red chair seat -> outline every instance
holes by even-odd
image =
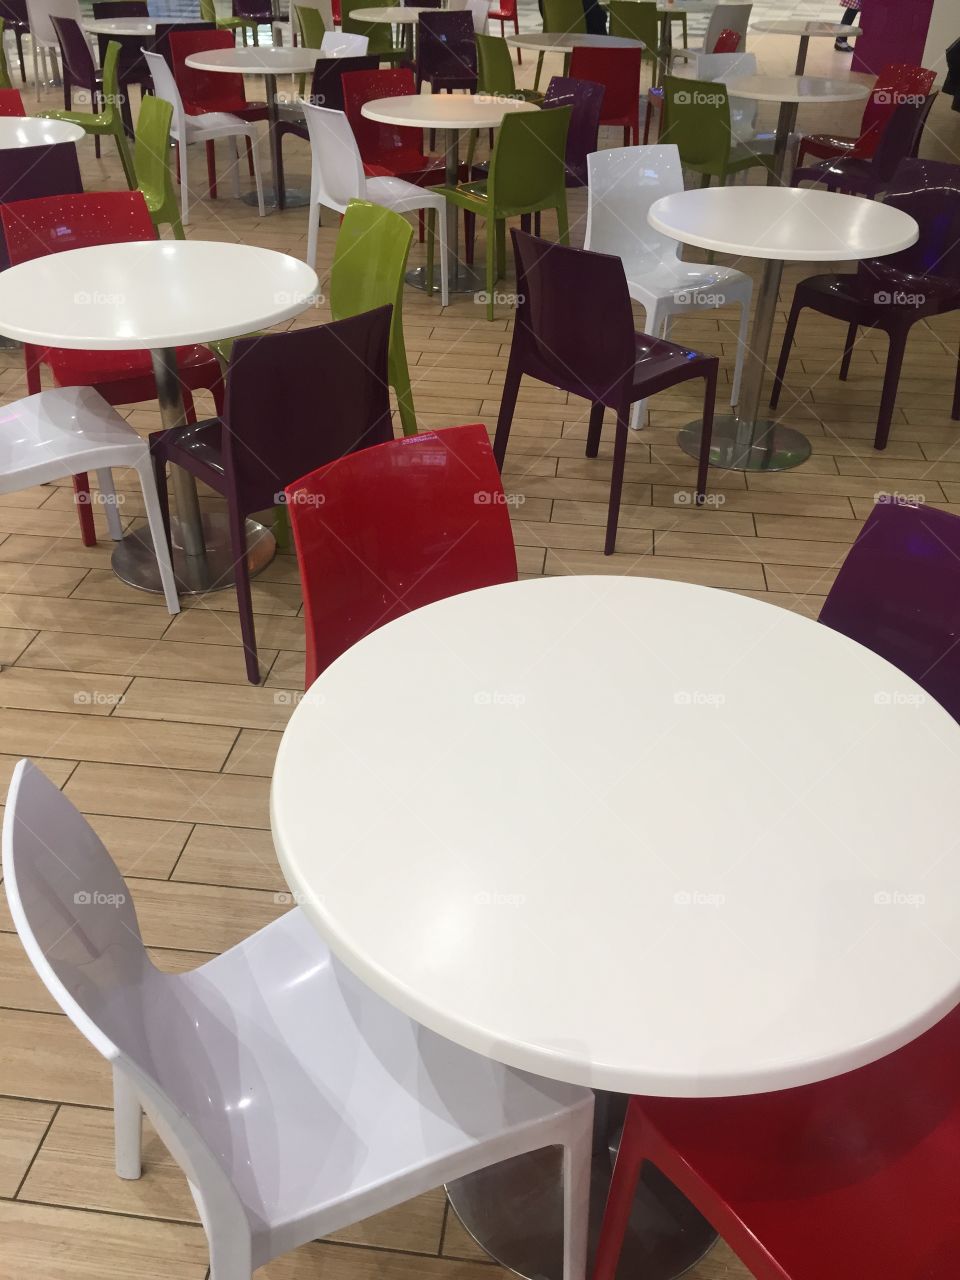
[[[51,348],[44,350],[42,358],[49,365],[58,384],[62,386],[79,386],[136,377],[153,377],[153,369],[149,350],[88,350]],[[182,380],[195,387],[209,385],[204,379],[219,374],[219,367],[213,354],[204,346],[196,344],[177,348],[177,362]]]
[[[802,143],[802,149],[804,156],[808,153],[823,159],[831,159],[853,153],[859,140],[855,137],[821,134],[803,136]]]

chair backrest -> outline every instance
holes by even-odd
[[[9,29],[19,26],[23,27],[28,23],[27,6],[26,0],[0,0],[0,14]]]
[[[582,0],[543,0],[543,31],[554,33],[570,33],[585,34],[587,30],[586,21]]]
[[[532,111],[506,115],[497,134],[489,168],[488,191],[491,204],[502,216],[532,208],[548,194],[564,189],[566,181],[565,153],[571,114],[571,107],[559,107],[548,111]]]
[[[419,151],[423,146],[422,131],[412,128],[385,124],[370,120],[362,115],[362,107],[365,102],[380,98],[415,94],[416,82],[413,71],[407,66],[373,71],[343,73],[341,79],[345,112],[364,161],[368,163],[377,163],[379,157],[389,157],[390,153],[399,150]]]
[[[656,60],[659,43],[659,19],[656,3],[651,0],[609,0],[609,32],[611,36],[640,40],[644,45],[644,56],[649,60]]]
[[[216,9],[215,0],[199,0],[199,10],[201,17],[204,21],[216,23]]]
[[[569,77],[599,84],[604,87],[603,114],[604,119],[618,119],[635,114],[639,98],[643,51],[639,48],[617,47],[606,48],[581,46],[573,49],[570,56]]]
[[[936,72],[911,64],[889,64],[881,70],[865,106],[861,122],[860,134],[855,145],[853,154],[860,158],[871,158],[879,145],[883,130],[896,107],[919,96],[924,97],[930,93],[936,78]]]
[[[657,199],[683,191],[683,175],[677,146],[660,144],[600,150],[588,157],[588,206],[585,249],[619,256],[628,269],[675,259],[680,256],[680,244],[653,228],[648,221],[648,209]]]
[[[888,119],[872,158],[872,164],[878,178],[882,180],[892,179],[902,160],[916,155],[925,125],[937,95],[935,92],[924,97],[917,95],[910,101],[899,103]]]
[[[303,107],[311,147],[313,171],[313,193],[323,205],[343,213],[352,199],[364,199],[366,185],[362,160],[348,120],[343,112],[304,102]]]
[[[499,2],[491,3],[488,9],[488,16],[494,12],[498,12],[504,20],[514,20],[517,16],[517,0],[499,0]],[[636,0],[631,0],[631,2],[636,2]]]
[[[69,194],[38,198],[0,206],[0,217],[11,261],[14,265],[53,253],[95,245],[156,239],[156,233],[144,197],[139,190]]]
[[[709,54],[697,54],[695,58],[695,73],[698,80],[713,82],[736,76],[756,76],[758,68],[756,55],[751,53],[730,52],[726,53],[716,52]]]
[[[152,53],[144,49],[143,53],[152,78],[155,95],[170,104],[172,112],[172,120],[178,136],[182,139],[185,129],[184,120],[185,114],[181,95],[171,67],[166,59],[158,53]]]
[[[141,102],[136,127],[134,155],[134,166],[138,187],[148,201],[158,207],[173,196],[172,180],[169,159],[169,146],[173,107],[171,103],[163,97],[153,94],[144,96]],[[169,73],[164,62],[164,69]]]
[[[960,719],[960,545],[960,517],[939,510],[893,503],[876,504],[847,556],[821,610],[818,620],[879,654],[917,682],[956,719]]]
[[[509,47],[504,38],[478,33],[475,37],[478,61],[478,92],[488,94],[498,94],[511,95],[516,93],[516,84],[514,66]]]
[[[468,11],[447,11],[438,10],[424,12],[419,17],[417,35],[417,75],[419,80],[428,82],[434,79],[461,80],[475,80],[477,73],[477,56],[472,16]]]
[[[149,17],[149,8],[147,0],[93,0],[92,8],[94,20],[111,19],[125,17]]]
[[[319,47],[329,58],[342,59],[365,57],[368,52],[369,41],[367,36],[331,30],[325,31]]]
[[[503,490],[484,425],[471,425],[413,436],[357,452],[300,480],[288,488],[288,501],[301,575],[307,640],[306,687],[337,657],[369,633],[415,609],[459,593],[517,579],[516,555]]]
[[[97,73],[90,47],[79,23],[71,18],[66,18],[53,14],[51,20],[60,46],[63,62],[69,79],[74,84],[88,89],[92,95],[96,87]],[[91,107],[94,101],[91,95]]]
[[[604,103],[605,90],[603,85],[581,79],[554,76],[549,82],[542,105],[543,109],[567,106],[571,111],[565,151],[566,183],[567,187],[582,187],[588,184],[588,156],[597,150],[599,125]]]
[[[229,110],[230,106],[244,103],[246,99],[243,75],[198,70],[186,65],[186,59],[194,53],[234,48],[236,41],[232,31],[198,31],[183,29],[170,33],[169,40],[173,71],[185,109],[195,106],[207,111]]]
[[[481,34],[486,32],[490,5],[490,0],[468,0],[467,8],[471,15],[473,23],[474,34]]]
[[[333,32],[335,26],[333,12],[332,0],[295,0],[295,9],[311,9],[316,11],[322,16],[325,32]]]
[[[919,222],[919,237],[915,244],[894,254],[860,263],[859,270],[882,280],[888,271],[905,272],[917,277],[928,276],[955,281],[960,289],[960,166],[934,161],[909,160],[901,163],[884,197],[884,203],[902,210]],[[917,292],[923,292],[919,280]]]
[[[343,73],[358,71],[375,71],[378,67],[380,59],[374,56],[348,57],[332,59],[319,59],[315,64],[309,100],[315,105],[338,111],[344,111],[344,97],[341,77]],[[363,36],[354,38],[366,41]]]
[[[270,0],[232,0],[232,17],[245,17],[262,24],[268,24],[272,22],[273,14]]]
[[[341,25],[344,32],[367,35],[370,41],[369,50],[381,52],[388,50],[392,44],[391,27],[386,24],[368,24],[352,17],[354,9],[369,7],[368,0],[341,0]]]
[[[31,36],[35,40],[48,46],[58,44],[57,36],[51,18],[55,16],[74,19],[79,25],[83,20],[78,0],[27,0],[27,12]]]
[[[146,49],[162,56],[172,70],[173,62],[169,42],[170,35],[182,31],[216,31],[216,24],[215,20],[187,23],[173,21],[163,22],[158,20],[155,26],[155,33],[152,42],[146,42]]]
[[[713,49],[708,51],[714,53],[732,53],[737,51],[743,38],[741,33],[730,28],[726,28],[721,31],[714,44]]]
[[[20,91],[16,89],[10,88],[8,89],[0,89],[0,117],[22,117],[26,114]]]
[[[692,165],[722,162],[729,154],[731,143],[729,96],[724,85],[716,82],[665,76],[662,85],[664,93],[663,120],[660,141],[677,146],[683,165]],[[711,55],[715,57],[739,57],[743,55]]]
[[[0,151],[0,204],[15,204],[22,201],[31,201],[44,197],[83,193],[83,188],[76,147],[73,142],[25,148],[13,148]],[[5,237],[0,230],[0,270],[6,269],[10,263]]]
[[[708,52],[715,51],[716,44],[723,31],[733,31],[741,36],[741,48],[745,48],[747,34],[753,3],[745,4],[717,4],[711,13],[706,30],[703,47]]]
[[[294,5],[294,11],[302,45],[308,48],[320,48],[323,38],[327,31],[323,14],[315,8]]]
[[[541,379],[591,401],[618,407],[624,402],[636,361],[636,342],[632,308],[623,265],[619,257],[571,248],[540,239],[513,228],[512,233],[517,273],[518,300],[511,358],[519,358],[520,366]]]

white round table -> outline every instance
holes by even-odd
[[[596,48],[645,48],[641,41],[623,37],[595,34],[547,32],[522,33],[505,37],[507,44],[511,46],[543,53],[550,52],[561,52],[567,54],[577,47]]]
[[[759,416],[759,403],[784,261],[842,262],[892,254],[914,243],[919,235],[916,221],[900,210],[865,198],[803,188],[734,186],[686,191],[658,199],[648,211],[651,226],[679,241],[709,250],[765,260],[743,373],[739,404],[735,414],[714,416],[711,464],[735,470],[785,470],[800,464],[810,455],[810,443],[802,433]],[[698,420],[682,430],[678,440],[685,452],[699,458],[701,424]]]
[[[86,135],[82,127],[71,122],[35,117],[11,117],[0,117],[0,149],[17,149],[77,142]]]
[[[671,581],[598,576],[531,580],[463,594],[413,612],[366,637],[322,673],[293,714],[281,742],[271,789],[272,830],[281,865],[294,897],[339,958],[376,992],[436,1033],[513,1067],[622,1094],[700,1097],[746,1094],[803,1085],[870,1063],[922,1034],[960,1000],[959,726],[892,665],[837,632],[794,613],[735,594]],[[553,1277],[555,1261],[530,1256],[543,1248],[530,1160],[514,1163],[513,1186],[523,1193],[499,1207],[515,1215],[517,1257],[490,1243],[494,1256],[524,1273]],[[489,1203],[507,1168],[454,1184],[453,1203],[482,1238],[499,1211]],[[645,1280],[671,1273],[657,1262],[636,1273]],[[600,1202],[611,1168],[598,1165]],[[672,1262],[693,1261],[675,1241]],[[647,1262],[664,1256],[648,1239]]]
[[[200,23],[203,19],[174,17],[162,18],[140,17],[131,16],[117,19],[88,19],[83,22],[83,28],[86,32],[100,36],[115,37],[143,38],[156,35],[156,25],[183,25]]]
[[[364,116],[379,123],[441,132],[444,139],[446,186],[455,187],[459,179],[459,153],[461,131],[498,128],[506,115],[539,110],[535,104],[498,95],[451,93],[432,93],[401,96],[372,100],[363,104],[361,111]],[[480,274],[459,261],[457,207],[448,200],[446,209],[449,289],[452,293],[472,293],[481,287]],[[430,284],[422,267],[408,272],[406,280],[415,287],[426,289]]]
[[[186,65],[202,72],[263,76],[268,115],[269,141],[273,179],[273,188],[264,192],[264,202],[280,210],[289,207],[304,207],[310,202],[307,192],[285,190],[280,161],[277,127],[279,122],[279,103],[276,80],[277,75],[312,74],[317,60],[337,56],[336,51],[329,52],[294,45],[281,47],[245,46],[199,52],[186,57]],[[256,203],[254,195],[242,197],[247,203]]]
[[[0,272],[0,333],[25,343],[73,349],[110,350],[150,349],[164,428],[182,426],[184,417],[174,349],[178,346],[237,336],[274,325],[301,313],[314,301],[318,285],[317,273],[298,259],[267,249],[234,243],[159,240],[108,244],[42,256]],[[233,583],[229,533],[224,515],[200,512],[195,481],[177,466],[171,468],[176,510],[172,525],[175,571],[181,593],[196,593],[229,587]],[[162,591],[150,536],[148,531],[128,535],[115,549],[112,564],[119,577],[134,586],[156,592]],[[257,572],[274,554],[274,537],[257,522],[247,521],[250,571]]]
[[[863,32],[860,27],[820,20],[784,19],[759,21],[751,24],[750,30],[763,34],[794,35],[799,36],[799,48],[795,72],[798,76],[804,73],[808,52],[810,38],[825,38],[836,39],[840,37],[855,38]]]
[[[405,48],[411,58],[415,57],[415,35],[421,14],[438,11],[432,8],[398,4],[394,5],[371,7],[354,11],[351,17],[357,21],[374,24],[388,24],[400,29]]]

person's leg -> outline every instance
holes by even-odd
[[[859,16],[859,10],[853,7],[847,7],[844,11],[840,24],[851,27]],[[853,52],[853,47],[844,35],[835,41],[835,50],[845,52]]]

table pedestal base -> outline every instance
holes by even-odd
[[[715,415],[710,451],[710,466],[741,471],[777,471],[788,470],[801,464],[811,455],[811,443],[800,431],[761,418],[752,424],[738,419],[734,414]],[[699,460],[702,422],[697,420],[681,430],[678,436],[678,443],[683,452]]]
[[[234,584],[233,562],[226,512],[203,512],[202,521],[206,552],[198,556],[188,556],[183,548],[177,517],[171,517],[171,532],[173,544],[173,565],[178,591],[182,596],[232,588]],[[162,590],[152,539],[147,526],[125,536],[115,547],[111,563],[115,574],[127,584],[144,591],[161,594]],[[246,526],[249,571],[252,577],[260,572],[274,557],[277,544],[271,532],[258,522],[247,519]]]
[[[303,208],[309,204],[309,194],[306,190],[293,188],[285,188],[284,208]],[[264,187],[264,204],[266,209],[276,210],[278,206],[275,187],[269,185]],[[258,207],[257,195],[255,190],[243,194],[240,198],[244,204],[254,207]]]
[[[449,294],[460,294],[475,293],[484,287],[484,277],[482,273],[461,263],[451,275],[449,283]],[[428,291],[428,281],[426,267],[418,267],[407,272],[405,276],[405,283],[424,292]],[[439,299],[440,291],[440,273],[439,262],[435,262],[434,271],[434,291]]]

